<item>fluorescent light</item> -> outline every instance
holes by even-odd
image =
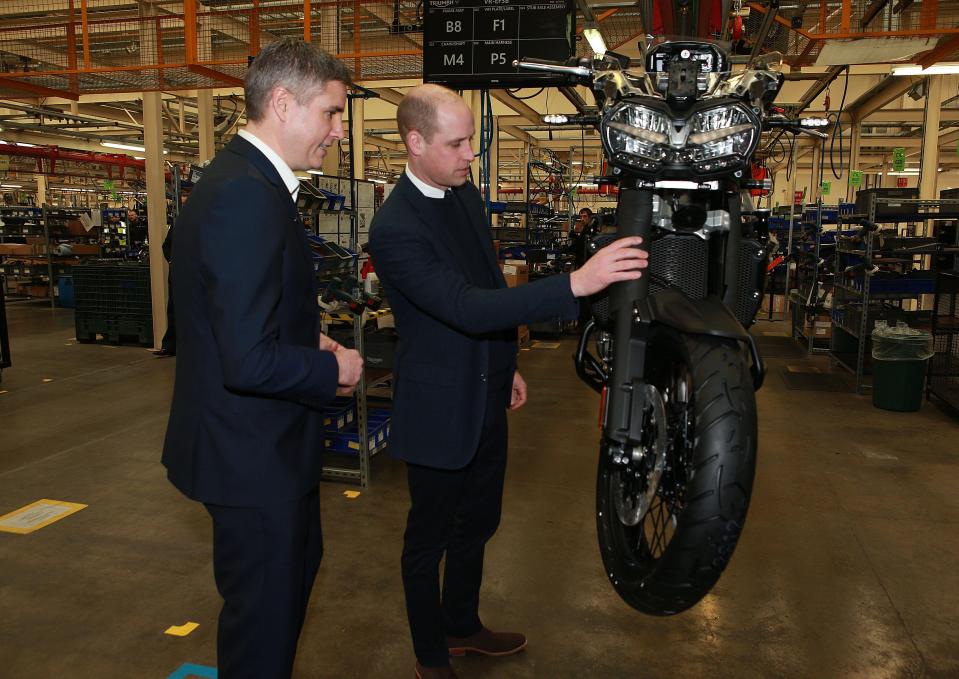
[[[324,175],[324,171],[314,170],[307,170],[307,173],[317,175]]]
[[[16,184],[0,184],[0,188],[23,188],[22,185]]]
[[[27,143],[15,142],[16,146],[25,147],[36,147],[37,145],[29,143]]]
[[[892,69],[892,74],[902,76],[928,75],[945,74],[959,74],[959,63],[951,62],[952,63],[943,62],[924,68],[920,65],[914,65],[894,66]]]
[[[369,181],[376,183],[382,184],[386,184],[387,183],[385,180],[377,179],[372,179]]]
[[[101,142],[101,145],[105,147],[126,150],[145,152],[145,147],[128,144],[113,142]]]
[[[597,56],[601,57],[606,53],[607,49],[604,39],[598,28],[592,27],[583,29],[583,34],[593,51]]]
[[[134,159],[139,160],[145,160],[145,157],[143,156],[134,156]]]
[[[564,124],[569,121],[569,117],[564,114],[547,114],[542,117],[543,122],[546,124]]]

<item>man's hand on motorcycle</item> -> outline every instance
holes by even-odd
[[[638,279],[642,274],[641,269],[648,267],[648,252],[638,247],[643,241],[642,237],[622,237],[595,253],[580,269],[573,272],[570,277],[571,288],[575,297],[583,297],[598,293],[613,283]]]

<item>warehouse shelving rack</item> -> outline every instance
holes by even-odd
[[[2,293],[5,286],[4,274],[0,271],[0,381],[2,381],[2,372],[4,368],[9,368],[12,364],[10,353],[10,348],[8,326],[5,299]]]
[[[805,254],[804,261],[797,261],[796,272],[796,293],[790,297],[791,304],[792,332],[793,338],[800,342],[805,343],[809,354],[827,354],[830,348],[826,344],[827,337],[816,337],[814,324],[811,336],[806,330],[805,320],[810,314],[810,310],[823,312],[824,308],[817,303],[809,303],[814,299],[818,300],[821,290],[827,297],[832,290],[834,274],[821,264],[824,260],[824,248],[834,244],[824,243],[824,235],[831,233],[835,239],[841,234],[843,217],[853,214],[854,206],[849,203],[840,203],[836,205],[823,205],[820,199],[816,205],[804,211],[801,223],[801,237],[808,237],[809,250]]]
[[[870,334],[879,313],[895,316],[888,321],[903,318],[902,303],[911,299],[921,308],[924,299],[933,292],[919,280],[907,277],[907,271],[936,275],[936,262],[943,249],[939,243],[923,243],[921,247],[903,247],[877,248],[877,234],[869,230],[864,236],[862,249],[850,248],[837,241],[834,270],[836,274],[833,289],[832,335],[829,353],[830,358],[855,376],[856,393],[860,393],[872,387],[864,379],[869,372]],[[959,218],[959,200],[925,200],[884,197],[869,194],[866,213],[846,215],[848,221],[864,219],[873,224],[894,224],[924,222],[922,237],[926,237],[926,220]],[[874,265],[879,263],[902,267],[900,280],[908,289],[886,290],[873,289],[872,276],[865,273]],[[855,257],[862,260],[863,272],[861,287],[846,284],[840,275],[844,257]],[[873,308],[873,302],[898,303],[898,307]],[[888,206],[896,206],[901,208],[894,213],[877,209]],[[918,319],[919,313],[909,311]]]
[[[959,271],[940,271],[936,278],[936,286],[932,320],[932,333],[935,354],[930,362],[927,378],[927,397],[934,397],[959,414]]]
[[[51,307],[56,305],[56,288],[58,276],[69,273],[71,267],[86,257],[101,257],[102,248],[98,235],[94,232],[83,234],[69,233],[68,222],[79,219],[81,215],[90,213],[89,209],[51,206],[46,204],[41,207],[20,206],[0,208],[0,217],[3,223],[0,227],[0,241],[9,244],[23,239],[25,247],[32,247],[34,251],[15,254],[0,254],[0,268],[6,275],[7,282],[3,288],[3,294],[9,296],[9,284],[15,281],[22,283],[34,282],[38,287],[46,287]],[[58,254],[54,247],[54,242],[74,246],[68,254]]]
[[[550,152],[532,147],[527,151],[526,168],[526,194],[523,201],[511,201],[503,203],[491,203],[491,211],[509,220],[510,226],[493,227],[493,238],[503,243],[519,243],[542,247],[556,244],[565,238],[572,218],[573,205],[570,199],[569,186],[573,181],[571,164],[563,163]]]
[[[357,483],[365,489],[369,484],[371,459],[381,448],[371,448],[369,440],[368,395],[372,385],[368,384],[364,369],[354,394],[356,408],[357,440],[358,445],[356,450],[357,466],[353,468],[340,464],[323,464],[321,473],[323,480],[342,481]],[[358,150],[353,143],[354,100],[359,99],[375,98],[379,96],[373,91],[353,84],[347,98],[348,133],[345,138],[349,147],[348,155],[350,203],[353,209],[349,211],[349,249],[356,253],[360,253],[360,236],[358,207],[358,181],[355,176],[356,154],[363,153],[362,144]],[[365,358],[366,354],[364,339],[366,314],[359,314],[352,319],[354,348]],[[360,281],[361,257],[356,257],[353,275]]]

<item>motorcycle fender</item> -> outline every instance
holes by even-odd
[[[755,391],[761,387],[765,377],[766,369],[754,340],[744,328],[729,308],[717,297],[709,297],[699,300],[689,300],[680,291],[664,289],[651,295],[643,302],[637,303],[635,311],[640,319],[651,324],[662,324],[685,334],[714,336],[744,342],[748,348],[752,359],[750,370]]]
[[[641,318],[646,321],[664,325],[686,334],[717,336],[747,342],[750,336],[728,307],[717,297],[709,297],[699,300],[690,300],[677,290],[664,289],[652,294],[646,301],[646,311],[638,310]]]

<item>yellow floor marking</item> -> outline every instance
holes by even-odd
[[[560,347],[560,343],[556,342],[545,342],[537,341],[532,343],[531,348],[536,349],[556,349]]]
[[[343,494],[346,498],[351,499],[355,499],[361,495],[362,494],[358,491],[346,490]]]
[[[81,510],[89,506],[85,504],[42,499],[0,517],[0,531],[21,534],[27,534],[39,529]]]
[[[816,366],[800,365],[788,365],[787,370],[792,373],[820,373],[822,372],[820,368]]]
[[[183,625],[176,626],[172,626],[166,629],[164,633],[168,635],[182,637],[186,636],[199,627],[199,624],[194,622],[188,622]]]
[[[49,383],[53,381],[53,379],[51,378],[43,378],[42,381],[44,383]]]

